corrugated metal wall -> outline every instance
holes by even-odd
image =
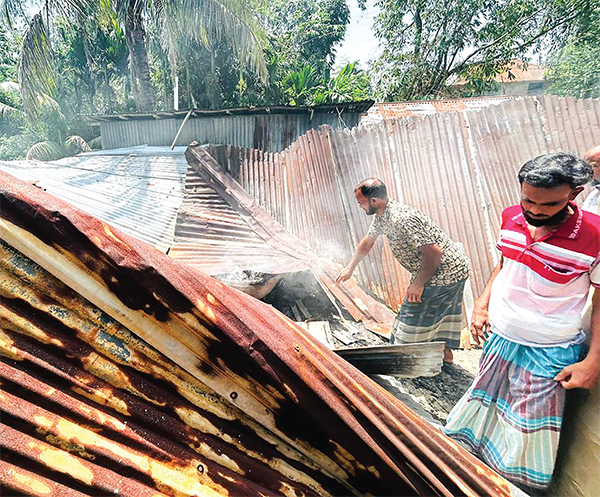
[[[388,185],[391,197],[416,207],[431,217],[456,241],[462,242],[472,261],[472,289],[475,296],[481,291],[496,262],[495,241],[502,209],[518,201],[517,171],[526,160],[543,153],[562,150],[580,153],[600,142],[600,100],[561,99],[552,96],[512,99],[495,106],[437,115],[389,120],[348,130],[334,131],[328,127],[310,131],[282,153],[269,154],[226,147],[214,148],[212,153],[260,204],[292,233],[309,243],[316,251],[344,264],[349,261],[358,242],[366,233],[371,220],[357,205],[353,195],[354,186],[363,179],[374,176],[379,177]],[[407,275],[391,255],[386,242],[382,239],[366,260],[358,266],[355,276],[394,309],[398,309],[407,284]]]
[[[341,116],[336,113],[311,113],[301,114],[242,115],[211,117],[191,117],[185,125],[177,141],[177,145],[186,145],[194,141],[201,143],[226,144],[263,150],[273,152],[278,152],[291,145],[297,138],[308,130],[326,124],[335,129],[355,126],[360,122],[361,112],[345,112]],[[100,125],[103,149],[109,149],[143,145],[170,146],[184,118],[167,118],[169,119],[143,120],[103,121]]]

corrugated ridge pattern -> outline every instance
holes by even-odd
[[[0,466],[0,488],[32,495],[152,495],[161,492],[168,495],[367,495],[511,495],[507,482],[410,411],[397,400],[272,307],[219,283],[29,184],[0,172],[0,354],[0,393],[2,462]]]
[[[173,258],[185,263],[207,274],[215,275],[249,270],[276,274],[308,269],[308,265],[300,259],[292,257],[268,244],[258,236],[245,218],[235,210],[205,181],[190,167],[186,177],[184,199],[177,218],[174,242],[169,254]]]
[[[295,235],[309,243],[314,250],[340,263],[347,263],[371,221],[356,204],[353,191],[357,183],[368,177],[380,177],[389,187],[391,197],[416,207],[431,217],[456,241],[462,243],[472,262],[471,284],[473,293],[478,294],[483,288],[497,260],[495,245],[501,210],[518,202],[517,171],[525,161],[540,154],[555,151],[568,151],[582,154],[587,148],[600,143],[600,101],[543,96],[536,97],[510,98],[498,104],[477,108],[465,105],[463,110],[435,115],[391,119],[370,125],[335,131],[327,127],[309,131],[283,152],[270,156],[256,151],[217,147],[212,152],[263,208]],[[393,258],[385,241],[377,241],[383,245],[383,250],[374,250],[356,270],[358,281],[396,310],[401,303],[408,281],[408,275]],[[286,195],[267,195],[270,178],[278,178]]]
[[[140,148],[119,151],[111,151],[110,155],[86,154],[51,162],[26,161],[12,162],[0,162],[0,169],[20,179],[33,182],[45,190],[135,237],[149,243],[165,253],[172,244],[177,214],[182,201],[187,163],[180,147],[173,152],[163,149]]]
[[[297,138],[308,130],[326,124],[331,126],[335,129],[355,126],[360,122],[361,112],[348,112],[340,116],[336,113],[324,113],[316,112],[312,114],[307,112],[301,114],[245,115],[210,117],[192,117],[188,119],[177,140],[177,145],[186,145],[194,141],[201,143],[225,144],[258,149],[271,152],[278,152],[291,145]],[[174,139],[183,120],[182,118],[113,121],[100,123],[103,149],[111,149],[141,145],[158,146],[170,146]]]

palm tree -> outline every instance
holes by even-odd
[[[155,22],[167,48],[173,77],[175,83],[179,59],[178,55],[181,40],[198,40],[210,49],[210,39],[227,39],[241,60],[257,73],[262,81],[268,81],[267,70],[260,43],[262,35],[244,2],[233,0],[107,0],[101,3],[90,0],[31,0],[25,7],[22,0],[0,0],[0,14],[10,26],[20,22],[26,24],[19,64],[18,76],[25,109],[30,117],[36,115],[37,104],[44,95],[54,96],[56,89],[51,38],[52,21],[59,15],[80,23],[94,23],[102,15],[114,15],[124,28],[129,52],[130,78],[132,90],[138,110],[142,112],[151,112],[155,110],[156,96],[151,80],[146,41],[146,28],[150,22]],[[83,25],[81,32],[85,37],[86,29]]]

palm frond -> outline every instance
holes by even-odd
[[[213,36],[217,39],[226,39],[235,52],[243,63],[254,71],[264,83],[268,82],[268,71],[261,44],[261,40],[266,39],[264,32],[257,22],[250,9],[246,7],[244,2],[233,0],[160,0],[160,12],[164,19],[176,19],[175,23],[162,21],[167,29],[176,29],[175,39],[191,36],[194,40],[203,44],[208,48],[207,43]]]
[[[26,156],[26,160],[32,160],[47,161],[56,160],[65,157],[67,154],[64,148],[55,142],[49,141],[40,142],[32,146],[28,151]]]
[[[24,8],[24,4],[23,0],[0,0],[0,20],[4,20],[6,24],[10,29],[14,29],[15,21],[20,20],[27,22],[29,21],[27,13]]]
[[[66,17],[71,17],[74,13],[90,17],[91,13],[96,11],[98,6],[96,1],[90,0],[47,0],[46,7],[51,13],[58,13]]]
[[[34,119],[38,114],[39,94],[53,95],[56,89],[56,84],[52,50],[50,44],[48,27],[44,21],[46,11],[43,9],[32,18],[24,35],[18,70],[18,78],[24,107],[29,117]]]
[[[92,150],[90,144],[84,140],[81,136],[77,135],[69,136],[65,142],[65,145],[68,151],[73,155],[90,152]]]
[[[0,102],[0,118],[7,116],[7,117],[13,115],[20,114],[21,112],[20,110],[16,108]]]

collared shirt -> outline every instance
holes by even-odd
[[[389,200],[382,216],[375,215],[368,232],[368,236],[374,239],[383,234],[387,237],[394,257],[411,273],[413,281],[420,269],[422,261],[422,253],[419,249],[424,245],[437,244],[443,252],[439,265],[436,271],[426,284],[432,286],[448,286],[466,279],[469,273],[469,259],[461,246],[455,243],[426,215],[414,208],[400,203],[394,200]]]
[[[600,194],[600,185],[596,185],[594,189],[590,192],[583,203],[581,207],[582,209],[595,214],[600,214],[599,208]]]
[[[503,256],[503,266],[493,282],[489,308],[490,324],[493,331],[510,340],[532,346],[567,346],[583,339],[581,312],[586,302],[590,286],[600,287],[600,270],[598,265],[600,254],[600,217],[578,208],[575,204],[570,203],[574,213],[555,231],[537,240],[533,241],[520,205],[509,207],[502,213],[502,225],[497,245]]]

